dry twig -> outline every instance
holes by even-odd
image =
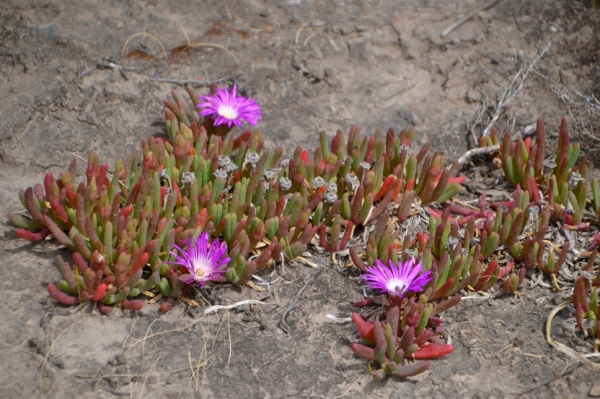
[[[475,148],[468,151],[464,154],[458,159],[459,165],[461,168],[466,161],[475,156],[489,154],[496,152],[500,149],[500,145],[498,144],[491,146],[487,147]]]
[[[560,304],[553,309],[548,317],[546,327],[546,334],[547,342],[554,347],[560,351],[572,357],[582,363],[588,370],[593,371],[600,371],[600,364],[592,362],[582,355],[569,347],[561,343],[554,341],[551,334],[551,324],[554,317],[558,312],[572,303],[572,301],[567,301]]]
[[[512,80],[504,89],[497,104],[495,105],[493,114],[488,124],[482,132],[482,136],[486,137],[490,132],[495,123],[497,122],[505,108],[509,105],[511,101],[517,97],[523,90],[523,86],[528,76],[531,72],[538,61],[547,53],[551,46],[552,42],[549,42],[542,50],[536,59],[528,66],[523,66],[517,73]]]
[[[425,77],[421,76],[413,82],[404,86],[397,90],[392,94],[385,98],[386,99],[381,100],[381,102],[384,102],[394,97],[407,91],[411,89]]]
[[[253,304],[261,305],[274,306],[279,306],[276,304],[268,303],[256,300],[242,300],[244,301],[237,302],[231,305],[226,306],[220,305],[215,305],[209,308],[204,311],[204,315],[214,311],[215,312],[218,310],[226,309],[230,309],[234,308],[248,304],[248,305]]]
[[[301,296],[308,286],[310,282],[320,274],[323,269],[319,269],[313,276],[308,276],[303,286],[298,293],[294,299],[291,305],[287,308],[283,314],[279,324],[280,328],[286,332],[287,334],[291,334],[291,330],[285,319],[288,313],[293,309],[294,309],[297,303]]]
[[[442,38],[445,38],[453,31],[469,20],[475,15],[479,12],[486,10],[497,4],[501,0],[491,0],[491,1],[473,10],[459,20],[455,23],[448,27],[441,35]]]
[[[461,168],[465,163],[466,161],[475,156],[489,154],[499,151],[500,145],[498,144],[487,147],[475,148],[468,151],[464,154],[458,159],[459,165]],[[531,134],[535,131],[536,124],[533,124],[526,126],[522,132],[518,132],[512,137],[512,141],[518,140],[522,135],[527,136]]]
[[[195,87],[209,87],[213,81],[202,81],[190,79],[186,80],[181,80],[170,78],[156,78],[155,80],[159,82],[169,83],[173,84],[182,85],[189,85]],[[240,74],[235,76],[222,78],[213,82],[218,84],[225,82],[230,82],[235,83],[237,78],[242,75]]]

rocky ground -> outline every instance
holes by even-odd
[[[82,173],[90,149],[110,164],[138,148],[141,137],[164,134],[163,101],[186,80],[232,80],[263,107],[265,114],[260,126],[270,146],[283,146],[289,155],[298,144],[313,150],[320,129],[332,134],[358,123],[369,134],[377,128],[416,126],[416,145],[430,141],[453,161],[470,148],[496,114],[495,126],[502,131],[521,132],[543,115],[550,137],[556,137],[561,117],[568,116],[574,140],[584,143],[584,152],[597,162],[600,122],[592,96],[600,97],[599,24],[590,1],[522,0],[433,2],[426,0],[298,0],[280,1],[238,0],[176,1],[6,0],[0,3],[0,126],[0,214],[21,210],[17,191],[41,181],[45,172],[61,173],[75,157]],[[61,307],[48,297],[45,286],[60,277],[53,265],[55,255],[71,256],[51,239],[35,245],[18,239],[7,219],[0,223],[3,304],[0,308],[0,396],[8,398],[56,397],[105,398],[287,397],[482,398],[525,397],[600,397],[600,384],[596,375],[548,345],[542,331],[550,309],[566,298],[548,288],[523,289],[522,295],[465,301],[444,316],[456,352],[434,362],[428,372],[404,381],[371,382],[367,362],[356,358],[347,345],[356,339],[353,325],[334,323],[326,314],[347,317],[364,294],[353,270],[330,265],[326,257],[312,257],[320,266],[287,265],[277,286],[281,307],[249,306],[225,313],[203,315],[208,302],[226,304],[245,299],[263,299],[270,294],[246,288],[218,287],[196,294],[199,309],[180,302],[166,315],[158,311],[158,303],[145,305],[139,313],[116,309],[108,316]],[[471,185],[485,188],[487,169],[478,161],[465,167]],[[288,316],[291,335],[278,328],[280,318],[307,280],[309,284]],[[447,33],[448,28],[475,9],[472,18]],[[271,280],[269,269],[262,277]]]

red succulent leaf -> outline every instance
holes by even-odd
[[[92,299],[92,301],[97,301],[101,300],[104,296],[107,290],[107,285],[105,284],[100,284],[96,290]]]
[[[104,314],[109,314],[112,309],[112,307],[105,304],[101,302],[98,302],[97,306],[99,311],[103,313]]]
[[[374,196],[373,198],[373,202],[376,202],[382,198],[388,191],[392,185],[396,178],[394,178],[396,177],[391,175],[386,178],[382,184],[382,185],[378,191]]]
[[[456,183],[461,184],[465,182],[466,178],[466,176],[459,176],[451,178],[448,181],[448,185],[454,183]]]
[[[365,338],[372,342],[375,342],[375,339],[373,331],[373,324],[365,320],[360,314],[353,312],[352,317],[353,321],[364,338]]]
[[[309,162],[309,154],[307,150],[303,150],[301,153],[301,160],[306,164],[310,163]]]
[[[60,303],[66,305],[75,305],[80,303],[79,298],[74,296],[69,295],[63,292],[54,284],[50,283],[47,287],[47,289],[51,297],[58,301]]]
[[[420,362],[407,365],[400,365],[393,370],[391,375],[398,377],[405,378],[417,375],[427,370],[430,366],[430,362]]]
[[[353,305],[355,307],[361,307],[368,306],[374,303],[375,303],[374,298],[370,297],[372,298],[366,298],[362,300],[354,302]]]
[[[374,354],[374,349],[370,348],[358,343],[352,343],[350,346],[352,351],[357,355],[368,360],[372,361],[376,361]]]
[[[524,141],[525,147],[527,151],[528,155],[529,154],[531,146],[531,137],[527,137]]]
[[[499,277],[499,278],[503,278],[507,275],[512,271],[514,266],[514,262],[512,262],[505,266],[500,268]]]
[[[415,352],[411,355],[415,359],[432,359],[444,356],[449,354],[453,352],[455,348],[453,345],[446,344],[440,345],[431,343],[426,346],[420,348]]]
[[[584,276],[580,276],[575,284],[572,301],[575,308],[575,317],[579,328],[584,332],[583,323],[583,314],[589,312],[588,294],[589,290],[589,282]]]
[[[40,241],[50,234],[50,230],[46,228],[45,228],[38,232],[32,232],[26,229],[18,229],[14,232],[18,237],[29,241],[34,242]]]

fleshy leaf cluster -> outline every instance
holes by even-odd
[[[428,154],[429,142],[416,154],[409,153],[414,135],[414,130],[404,130],[397,136],[392,128],[385,135],[378,129],[373,136],[361,137],[359,127],[353,126],[347,136],[338,130],[329,146],[325,132],[320,133],[320,144],[312,156],[299,146],[290,159],[282,163],[283,149],[266,150],[260,131],[245,131],[236,137],[219,133],[215,121],[202,118],[174,90],[172,100],[165,101],[166,137],[152,137],[142,140],[142,151],[116,162],[113,174],[95,153],[90,153],[85,180],[76,184],[76,161],[57,179],[49,172],[43,183],[24,190],[20,197],[30,217],[26,218],[17,213],[9,214],[10,220],[20,228],[16,235],[35,242],[50,233],[61,243],[74,252],[74,268],[60,258],[56,264],[64,280],[49,286],[48,290],[55,299],[64,304],[98,301],[106,312],[116,303],[129,308],[141,308],[140,293],[154,289],[167,298],[161,309],[168,310],[178,296],[189,287],[181,279],[190,271],[173,261],[172,249],[176,246],[183,248],[203,233],[227,243],[229,261],[222,277],[239,286],[247,283],[254,274],[276,261],[297,259],[311,245],[318,245],[331,253],[344,249],[353,237],[355,227],[381,220],[380,225],[386,226],[390,208],[395,208],[399,219],[405,221],[415,197],[425,204],[449,199],[460,191],[457,163],[444,169],[445,158],[441,153]],[[86,279],[78,268],[81,259],[92,262],[96,280]],[[187,86],[188,97],[196,104],[200,95]],[[381,251],[391,253],[392,241],[388,238]],[[103,295],[98,294],[97,287],[107,287]],[[93,263],[94,256],[105,261]]]

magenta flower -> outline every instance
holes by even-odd
[[[202,233],[194,243],[191,239],[188,239],[185,251],[177,245],[173,245],[181,254],[181,256],[171,250],[170,253],[176,258],[177,262],[166,262],[172,264],[178,264],[184,266],[189,270],[189,276],[182,279],[185,284],[195,284],[199,286],[204,286],[207,281],[213,281],[218,279],[225,271],[220,268],[227,264],[231,259],[226,256],[228,249],[226,243],[221,243],[217,238],[210,245],[208,242],[208,233]]]
[[[419,262],[415,264],[415,260],[412,259],[406,262],[400,262],[397,266],[391,259],[386,266],[377,258],[376,265],[366,268],[366,273],[361,277],[371,289],[382,291],[390,295],[401,297],[408,292],[421,292],[431,280],[431,272],[428,270],[423,273],[423,264]]]
[[[226,123],[230,129],[233,125],[242,126],[244,120],[252,125],[257,125],[259,119],[261,118],[262,112],[258,104],[253,99],[236,95],[236,86],[234,85],[231,91],[224,89],[215,88],[217,93],[205,96],[200,96],[200,99],[207,101],[197,105],[198,108],[204,108],[199,111],[200,116],[212,118],[214,126],[225,125]]]

